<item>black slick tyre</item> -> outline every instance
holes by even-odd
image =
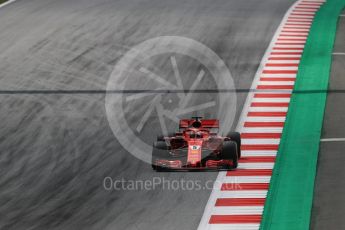
[[[231,132],[226,136],[237,143],[238,153],[238,158],[242,157],[241,156],[241,137],[240,133],[236,132]]]
[[[233,164],[233,168],[237,168],[238,164],[238,150],[237,143],[234,141],[225,141],[223,144],[222,150],[220,154],[221,159],[228,160],[232,160]]]

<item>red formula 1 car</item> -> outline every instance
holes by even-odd
[[[152,161],[152,166],[154,170],[162,171],[166,170],[170,171],[181,170],[193,171],[194,170],[225,170],[237,168],[238,160],[241,155],[241,138],[239,133],[233,131],[224,137],[218,135],[214,130],[219,128],[219,121],[215,119],[209,120],[202,120],[202,117],[192,117],[192,119],[184,119],[180,121],[179,128],[179,132],[166,136],[158,136],[157,141],[153,144]]]

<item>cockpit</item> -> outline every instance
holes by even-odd
[[[202,132],[198,131],[188,130],[190,131],[186,131],[186,134],[189,138],[194,139],[199,139],[204,137],[204,134]]]

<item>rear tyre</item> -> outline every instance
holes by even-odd
[[[233,167],[236,168],[237,168],[238,164],[238,152],[237,143],[234,141],[227,141],[223,143],[223,145],[222,150],[220,154],[221,159],[228,160],[232,160],[233,162]]]
[[[227,137],[236,142],[238,150],[238,158],[242,157],[241,156],[241,137],[240,133],[236,132],[230,132],[227,136]]]

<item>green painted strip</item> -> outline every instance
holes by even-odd
[[[345,0],[328,0],[320,9],[316,15],[305,48],[301,61],[293,95],[291,101],[273,173],[260,229],[263,230],[308,230],[310,222],[314,185],[321,132],[327,94],[326,93],[328,86],[331,65],[332,53],[335,38],[338,16],[345,5]],[[314,93],[307,93],[310,89]]]

